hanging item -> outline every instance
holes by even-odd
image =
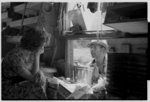
[[[51,12],[53,8],[53,3],[44,3],[44,4],[43,8],[44,12]]]
[[[90,2],[90,4],[89,2],[87,8],[89,8],[92,13],[95,13],[98,9],[98,3],[94,2]]]
[[[70,10],[68,13],[68,14],[70,21],[72,21],[73,26],[80,26],[79,29],[81,27],[82,30],[86,30],[86,28],[85,21],[84,21],[81,9],[83,8],[81,8],[82,6],[78,4],[72,9],[74,10]],[[74,8],[77,7],[77,9]]]
[[[22,17],[21,26],[20,30],[20,34],[23,34],[24,25],[23,27],[24,18],[27,7],[27,3],[25,3],[25,6],[24,11]]]

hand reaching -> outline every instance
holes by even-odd
[[[107,84],[107,82],[105,78],[99,78],[98,83],[96,84],[92,87],[93,91],[93,92],[97,92],[101,90],[105,89],[105,87]]]
[[[46,78],[43,72],[41,71],[39,71],[35,76],[35,83],[36,83],[42,86],[46,83]]]

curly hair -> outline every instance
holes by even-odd
[[[21,40],[21,47],[28,50],[33,51],[37,50],[40,46],[42,46],[45,41],[46,43],[46,40],[48,37],[46,34],[41,32],[34,29],[30,29],[26,31],[25,30],[25,34],[24,32],[22,39]]]

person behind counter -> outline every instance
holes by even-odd
[[[43,52],[44,54],[44,48],[46,45],[50,36],[45,33],[41,33],[40,31],[36,31],[35,29],[31,29],[27,31],[26,31],[22,38],[19,46],[11,50],[4,58],[2,62],[2,99],[6,100],[9,99],[45,99],[47,98],[45,93],[42,87],[46,82],[46,78],[42,72],[41,73],[39,66],[40,60],[40,56]]]
[[[105,89],[105,85],[107,84],[106,76],[107,70],[107,56],[108,48],[109,48],[106,40],[92,40],[90,44],[88,44],[88,47],[90,47],[91,53],[91,55],[94,59],[90,65],[91,67],[95,67],[94,68],[92,76],[92,84],[93,84],[92,88],[94,92],[101,92],[103,91],[104,93]]]

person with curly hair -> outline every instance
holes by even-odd
[[[51,37],[49,35],[43,32],[43,33],[34,29],[30,29],[24,33],[19,45],[19,46],[11,50],[4,58],[2,62],[2,98],[3,100],[14,99],[47,99],[46,93],[43,88],[46,83],[46,78],[43,73],[44,72],[40,71],[40,65],[39,67],[40,61],[40,56],[43,52],[44,54],[44,48],[47,44],[49,40],[47,40]]]

